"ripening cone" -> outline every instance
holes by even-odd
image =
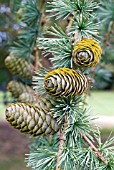
[[[26,79],[30,79],[32,78],[33,70],[33,65],[30,63],[29,63],[25,60],[24,59],[12,56],[8,56],[5,60],[5,65],[8,69],[13,75],[17,75],[21,77]]]
[[[38,100],[37,104],[38,102],[39,107],[41,107],[45,112],[49,112],[51,108],[54,108],[58,103],[58,99],[53,97],[53,98],[50,96],[48,95],[42,96],[43,95],[39,96]]]
[[[75,63],[79,66],[85,68],[83,67],[87,68],[96,66],[100,61],[101,56],[102,52],[102,50],[99,43],[93,39],[83,39],[83,40],[76,44],[76,46],[75,46],[72,54],[74,62]]]
[[[26,103],[34,104],[37,103],[37,99],[34,95],[34,93],[23,93],[19,96],[19,100],[18,98],[19,102]]]
[[[11,92],[12,96],[17,99],[18,99],[21,94],[25,92],[30,93],[34,92],[33,91],[32,88],[27,85],[22,83],[15,80],[13,80],[9,82],[7,86],[8,91]]]
[[[54,98],[52,99],[49,95],[45,95],[45,96],[40,95],[36,97],[34,94],[35,93],[22,93],[19,97],[18,99],[19,101],[20,102],[28,104],[28,103],[34,105],[34,106],[38,106],[42,108],[45,112],[49,112],[50,110],[50,108],[54,108],[58,102],[58,100]]]
[[[44,82],[44,86],[48,94],[52,95],[53,96],[61,96],[65,97],[72,96],[79,96],[87,90],[88,86],[88,81],[86,77],[82,74],[74,70],[67,68],[59,68],[61,69],[57,69],[50,72],[45,76]]]
[[[7,107],[6,112],[6,118],[9,123],[17,129],[18,129],[23,133],[30,134],[34,136],[43,136],[56,133],[59,129],[59,127],[56,121],[53,117],[53,116],[46,112],[40,107],[33,106],[29,104],[19,103],[15,103],[17,104],[12,104]]]

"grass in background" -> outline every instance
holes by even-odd
[[[6,106],[3,104],[3,92],[0,92],[0,120],[4,118],[4,114]]]
[[[6,106],[2,103],[4,103],[4,93],[2,92],[0,92],[0,120],[1,120],[5,117],[4,113],[5,113]],[[7,97],[7,101],[13,101],[13,100],[10,93],[8,92],[6,93]]]
[[[89,94],[91,95],[87,97],[87,101],[86,101],[88,105],[92,111],[95,116],[97,114],[99,117],[100,115],[104,116],[102,115],[109,116],[114,116],[114,91],[93,91]]]

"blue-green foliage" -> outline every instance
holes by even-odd
[[[20,15],[20,25],[22,28],[16,40],[15,42],[14,40],[12,47],[11,46],[11,51],[14,56],[25,58],[27,60],[29,60],[29,58],[32,52],[36,42],[36,38],[38,35],[38,29],[40,25],[40,21],[41,15],[37,5],[37,0],[33,1],[29,1],[25,0],[27,1],[22,1],[21,5],[20,3],[20,8],[22,11]]]
[[[112,169],[114,166],[113,164],[114,160],[114,147],[109,146],[114,143],[114,138],[109,139],[103,144],[102,144],[100,135],[96,128],[91,125],[91,121],[94,119],[91,115],[84,107],[84,100],[81,95],[81,97],[74,99],[73,97],[63,98],[60,96],[58,100],[58,103],[55,108],[51,109],[49,114],[53,114],[53,117],[57,120],[60,125],[60,132],[64,130],[64,142],[62,153],[60,157],[60,168],[63,170],[95,170]],[[65,67],[73,69],[72,52],[73,48],[76,43],[76,38],[82,39],[83,38],[92,37],[97,38],[97,30],[98,22],[96,23],[93,21],[95,17],[93,10],[99,6],[91,0],[52,0],[53,1],[48,3],[48,13],[52,13],[51,17],[55,17],[55,19],[68,19],[68,17],[72,17],[72,25],[64,32],[61,27],[57,25],[48,29],[47,33],[52,37],[48,38],[44,35],[37,39],[37,43],[39,48],[43,50],[45,56],[51,53],[54,57],[50,59],[54,63],[52,69],[63,67]],[[54,136],[50,136],[45,138],[39,138],[34,141],[31,146],[31,150],[29,156],[28,154],[27,163],[28,167],[30,167],[35,170],[56,170],[57,155],[59,146],[59,141],[63,139],[59,139],[59,133]],[[36,24],[38,28],[40,16],[39,10],[35,1],[26,1],[26,10],[24,11],[29,12],[22,15],[22,21],[26,24],[25,29],[30,32],[30,36],[26,31],[22,33],[18,39],[22,42],[15,45],[12,49],[15,54],[20,51],[19,56],[23,55],[26,59],[32,50],[35,43],[35,37],[37,36],[36,27],[32,27]],[[34,89],[41,94],[45,93],[44,84],[44,77],[49,71],[42,67],[36,74],[33,78]],[[88,142],[84,138],[84,134],[89,141],[94,143],[94,139],[97,139],[97,146],[102,154],[108,163],[106,166],[99,158],[95,150],[92,146],[90,147]]]
[[[64,67],[68,68],[72,68],[72,53],[73,47],[70,37],[64,32],[63,32],[62,28],[56,25],[54,26],[56,27],[51,27],[50,31],[46,32],[52,36],[54,37],[52,38],[38,38],[37,42],[39,47],[42,49],[44,49],[44,55],[46,56],[51,53],[54,57],[49,59],[53,62],[54,65],[53,68],[64,68]]]

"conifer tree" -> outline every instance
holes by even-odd
[[[25,26],[18,38],[11,49],[11,53],[13,56],[13,60],[14,66],[6,61],[8,67],[14,74],[23,77],[22,69],[18,68],[18,62],[20,65],[20,60],[15,63],[14,57],[25,59],[24,66],[28,67],[25,63],[30,61],[30,56],[33,52],[35,46],[40,49],[45,57],[51,54],[54,56],[49,59],[53,64],[50,71],[41,65],[36,70],[32,80],[33,88],[36,92],[38,98],[34,98],[33,91],[30,91],[30,95],[28,95],[28,88],[24,88],[22,84],[16,82],[15,86],[20,87],[22,91],[18,90],[18,93],[13,93],[19,102],[20,98],[22,102],[13,103],[8,106],[6,110],[6,118],[9,123],[17,129],[18,129],[23,133],[29,134],[34,137],[37,137],[31,139],[31,143],[30,154],[28,154],[27,162],[27,166],[37,170],[97,170],[95,169],[103,170],[114,170],[114,148],[112,145],[114,142],[114,137],[110,138],[103,144],[101,140],[100,133],[97,127],[92,124],[93,117],[86,108],[84,102],[86,95],[91,86],[91,79],[88,70],[96,66],[100,62],[102,51],[98,37],[98,29],[99,23],[95,22],[95,18],[94,9],[98,9],[98,4],[93,1],[89,0],[53,0],[45,3],[44,1],[30,1],[26,0],[21,2],[21,7],[18,12],[19,19],[25,23]],[[47,14],[47,18],[53,17],[53,21],[60,20],[65,24],[67,23],[66,29],[63,29],[58,22],[52,26],[46,28],[42,27],[42,21]],[[37,54],[34,62],[38,61]],[[44,6],[46,5],[46,14],[44,11]],[[41,6],[43,7],[43,10],[39,11]],[[37,63],[35,63],[35,69],[36,67]]]

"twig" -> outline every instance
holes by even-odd
[[[63,153],[65,139],[65,134],[66,133],[62,132],[60,134],[60,141],[59,150],[57,155],[57,159],[56,170],[61,170],[60,167],[60,162],[62,151]],[[63,129],[63,131],[64,131],[64,130]]]
[[[14,3],[13,0],[10,0],[9,5],[11,9],[12,11],[14,7]]]
[[[57,155],[57,159],[56,170],[61,170],[60,165],[61,156],[64,149],[64,145],[66,137],[65,131],[66,133],[67,124],[65,123],[63,129],[60,133],[60,141],[59,150]],[[68,119],[68,113],[65,118],[65,121],[66,123]]]
[[[39,49],[36,47],[34,48],[35,52],[35,67],[34,65],[35,70],[38,70],[38,67],[41,67],[42,65],[40,61],[39,54]]]
[[[73,22],[73,18],[71,17],[69,17],[68,25],[66,30],[66,34],[68,34],[70,30],[71,25],[72,27]]]
[[[98,156],[102,161],[103,163],[107,165],[108,163],[105,159],[104,157],[98,148],[97,149],[87,136],[80,131],[80,133],[86,142],[88,143],[92,150],[96,152]]]
[[[57,155],[57,159],[56,170],[61,170],[60,167],[60,162],[62,153],[64,149],[64,145],[66,137],[65,133],[67,126],[67,124],[65,124],[63,129],[60,133],[60,141],[59,150]],[[95,146],[85,134],[80,131],[80,133],[84,139],[89,145],[94,152],[96,152],[96,153],[103,163],[107,165],[108,164],[107,160],[105,160],[104,156],[102,154],[99,149],[95,147]],[[66,115],[65,121],[66,123],[68,119],[68,115]]]

